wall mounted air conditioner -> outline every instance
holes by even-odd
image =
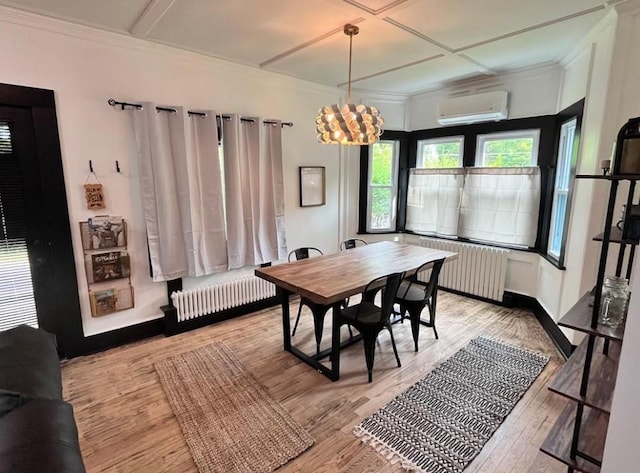
[[[497,121],[508,117],[508,91],[496,91],[486,93],[446,99],[439,103],[437,109],[437,120],[441,125],[466,124],[488,121]]]

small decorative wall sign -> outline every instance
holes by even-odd
[[[105,207],[103,191],[103,186],[99,183],[84,184],[86,201],[87,203],[87,209],[92,210],[104,209]]]
[[[326,201],[325,180],[325,167],[321,166],[309,166],[305,167],[299,167],[300,179],[300,205],[301,207],[325,205]]]

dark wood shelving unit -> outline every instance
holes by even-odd
[[[600,473],[600,466],[578,456],[571,458],[571,446],[576,416],[576,408],[570,403],[563,411],[546,438],[541,447],[542,451],[576,471],[587,473]],[[578,445],[578,449],[585,454],[601,462],[608,423],[608,415],[600,411],[586,408],[580,428],[585,434],[581,436]]]
[[[578,301],[558,322],[558,325],[592,335],[618,341],[622,341],[624,332],[624,326],[614,328],[601,325],[597,325],[594,329],[591,325],[593,311],[593,307],[589,304],[590,294],[586,292]]]
[[[583,370],[588,348],[588,339],[585,339],[563,366],[549,386],[549,390],[589,407],[606,413],[610,413],[613,390],[615,383],[621,346],[621,342],[612,342],[609,347],[608,355],[603,355],[604,339],[597,340],[593,355],[589,377],[589,382],[586,394],[584,396],[580,394],[580,387],[582,379]]]
[[[598,473],[601,467],[613,394],[615,387],[619,358],[625,327],[609,327],[598,324],[603,284],[605,276],[610,243],[617,244],[618,249],[615,276],[630,278],[637,241],[622,238],[627,233],[624,229],[630,222],[629,214],[623,217],[623,231],[613,224],[617,192],[620,181],[629,181],[625,208],[632,209],[636,183],[640,178],[640,174],[628,174],[624,172],[637,172],[639,157],[624,151],[626,140],[640,140],[640,117],[628,121],[619,131],[616,142],[613,173],[602,175],[577,175],[576,179],[590,179],[608,182],[610,187],[606,216],[603,232],[595,236],[594,240],[601,242],[600,257],[594,291],[583,295],[571,309],[559,320],[558,325],[587,334],[584,340],[569,358],[548,387],[551,391],[571,400],[553,426],[541,447],[542,451],[568,466],[568,472]],[[623,270],[626,248],[630,249],[628,256],[625,274]]]
[[[610,228],[610,232],[609,243],[617,243],[621,244],[637,246],[639,241],[628,239],[623,239],[622,232],[618,227],[614,226]],[[593,237],[593,240],[598,241],[603,241],[604,237],[604,232],[602,232]]]
[[[580,174],[576,175],[576,179],[587,179],[598,180],[617,181],[621,181],[626,180],[633,181],[640,180],[640,174],[617,174],[595,175]]]

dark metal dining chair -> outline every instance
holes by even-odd
[[[365,240],[357,238],[351,238],[341,242],[340,247],[340,251],[342,251],[355,248],[355,247],[360,246],[366,245],[368,244]]]
[[[381,306],[377,306],[373,301],[364,300],[358,304],[342,309],[338,317],[339,324],[356,328],[362,336],[364,347],[366,364],[368,372],[368,381],[372,383],[372,373],[375,351],[375,343],[380,332],[386,328],[390,335],[391,341],[398,367],[402,367],[396,347],[390,320],[393,309],[394,299],[404,273],[394,273],[389,275],[380,277],[373,280],[366,286],[364,292],[372,292],[381,287],[383,288],[381,302]]]
[[[316,342],[316,352],[320,352],[320,345],[322,337],[324,319],[327,312],[331,307],[331,306],[316,303],[304,297],[301,296],[297,315],[292,333],[293,337],[296,332],[301,315],[303,306],[308,306],[312,313],[314,321],[314,331]],[[322,251],[314,247],[300,247],[290,252],[288,256],[289,263],[295,256],[295,260],[307,259],[312,255],[323,255]]]
[[[436,328],[436,315],[437,285],[440,272],[445,261],[444,257],[443,259],[428,262],[420,266],[416,272],[409,278],[402,281],[395,295],[395,303],[399,304],[400,308],[400,320],[403,321],[407,312],[409,316],[414,343],[415,351],[418,352],[418,341],[419,329],[421,324],[432,328],[436,339],[438,339],[438,334]],[[428,269],[432,264],[431,273],[428,283],[419,280],[419,273]],[[422,320],[421,314],[426,305],[428,309],[429,315],[429,320]]]

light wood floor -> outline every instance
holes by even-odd
[[[352,434],[353,427],[362,419],[389,401],[475,337],[481,334],[501,339],[550,355],[551,359],[546,368],[464,473],[536,472],[559,473],[567,471],[564,466],[539,452],[539,447],[566,402],[562,398],[549,392],[546,387],[563,360],[533,315],[525,311],[511,310],[446,293],[440,291],[438,303],[439,340],[435,340],[430,329],[422,327],[419,353],[414,353],[409,323],[393,325],[403,368],[397,368],[387,333],[382,333],[377,347],[372,384],[368,385],[362,345],[356,344],[341,353],[341,379],[334,383],[282,350],[281,317],[279,308],[270,309],[170,338],[159,337],[65,362],[62,370],[65,397],[74,407],[85,464],[89,472],[145,472],[198,473],[153,367],[153,361],[216,341],[226,343],[250,371],[315,439],[314,446],[278,471],[285,472],[401,472],[401,467],[389,463]],[[313,347],[311,315],[306,313],[293,343]],[[328,326],[322,344],[328,346],[330,335]],[[297,308],[292,302],[293,315]]]

